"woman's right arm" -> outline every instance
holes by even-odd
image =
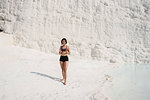
[[[62,54],[61,47],[59,49],[59,54]]]

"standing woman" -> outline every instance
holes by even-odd
[[[60,62],[60,67],[61,65],[63,79],[60,81],[63,82],[64,80],[64,85],[66,85],[67,77],[67,73],[68,63],[69,59],[67,55],[68,53],[70,56],[70,50],[69,46],[65,45],[67,44],[67,42],[66,38],[64,38],[61,40],[61,44],[64,46],[60,46],[59,51],[60,56],[61,55],[59,60]]]

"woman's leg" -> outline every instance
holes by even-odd
[[[61,83],[64,79],[64,73],[65,75],[64,70],[64,62],[60,61],[60,66],[61,66],[63,79],[62,78]]]
[[[64,64],[64,77],[65,81],[64,83],[66,86],[67,74],[68,62],[69,61],[65,61]]]

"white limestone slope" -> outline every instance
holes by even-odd
[[[69,57],[69,64],[67,72],[67,85],[61,84],[63,83],[59,80],[62,79],[61,68],[59,64],[59,56],[57,55],[40,52],[36,50],[20,47],[12,46],[8,46],[6,47],[0,48],[0,56],[1,54],[0,61],[0,100],[96,100],[94,99],[103,100],[112,100],[108,97],[107,96],[107,92],[104,92],[105,87],[111,86],[112,77],[106,75],[106,72],[110,71],[115,65],[97,61],[78,59],[74,57],[70,56]]]
[[[149,63],[150,59],[150,1],[148,0],[0,0],[0,30],[8,34],[12,34],[14,38],[14,44],[17,45],[29,48],[33,48],[41,51],[57,53],[60,45],[60,40],[64,37],[66,37],[69,43],[73,56],[80,56],[84,58],[91,58],[101,60],[106,60],[112,62],[128,62],[145,63]]]

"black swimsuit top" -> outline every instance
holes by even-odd
[[[63,49],[61,45],[61,51],[66,51],[67,49],[67,45],[65,49]]]

